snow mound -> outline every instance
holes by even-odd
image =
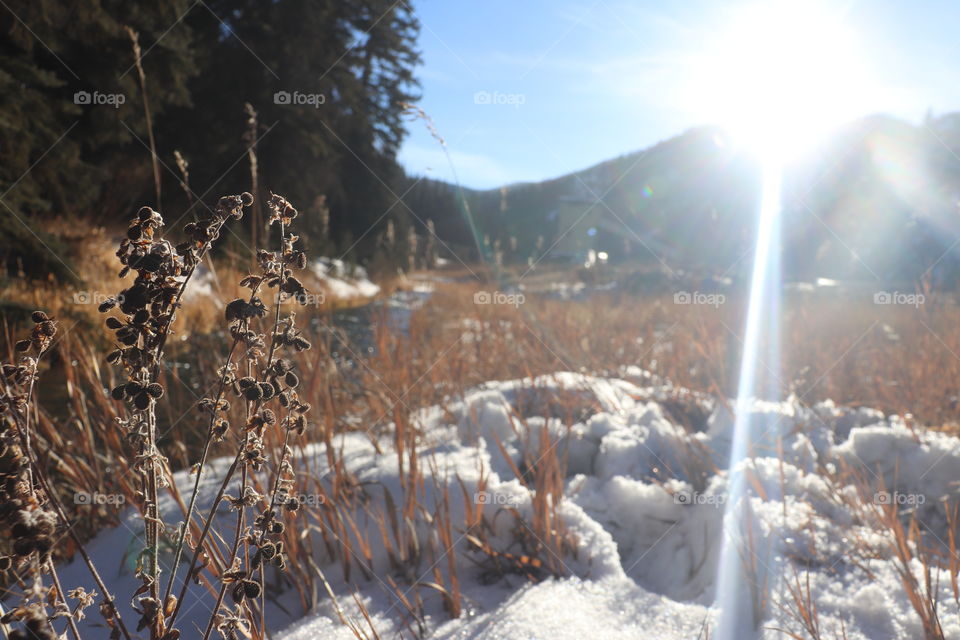
[[[195,273],[188,282],[183,294],[183,300],[187,302],[201,299],[210,302],[219,308],[224,306],[217,290],[218,284],[214,272],[204,264],[198,265]]]
[[[779,628],[807,637],[798,622],[782,611],[793,603],[782,579],[808,584],[823,636],[855,639],[923,637],[923,629],[906,593],[891,549],[889,532],[871,525],[857,506],[872,497],[859,495],[853,479],[863,477],[877,488],[877,502],[906,495],[931,533],[946,525],[937,516],[942,501],[956,498],[960,464],[960,440],[943,434],[913,431],[900,419],[869,410],[840,408],[829,402],[808,406],[794,397],[782,402],[753,402],[746,408],[756,435],[750,457],[740,463],[750,490],[735,506],[726,502],[733,417],[724,405],[662,383],[643,371],[634,370],[614,379],[564,372],[532,379],[487,383],[440,407],[425,408],[414,417],[425,435],[419,452],[421,469],[433,468],[453,494],[476,492],[483,477],[494,504],[510,504],[525,518],[531,513],[530,494],[513,473],[545,432],[568,466],[560,515],[577,541],[577,553],[563,559],[564,575],[533,584],[516,575],[490,583],[467,557],[471,552],[461,537],[455,550],[465,613],[450,621],[437,598],[424,600],[428,638],[653,638],[668,640],[703,637],[716,626],[716,575],[724,524],[736,508],[750,507],[756,547],[770,585],[771,606],[760,638],[782,638]],[[370,500],[382,505],[385,493],[401,494],[397,458],[383,442],[380,455],[363,433],[338,436],[347,466],[370,491]],[[363,619],[351,596],[356,590],[383,638],[407,634],[395,598],[378,580],[338,583],[336,568],[327,572],[345,614],[357,622]],[[298,621],[276,610],[273,620],[293,624],[275,637],[284,640],[353,637],[326,599],[317,609]],[[948,571],[932,568],[930,582],[936,594],[945,637],[960,637],[960,618]],[[137,532],[120,527],[99,537],[90,545],[110,576],[118,573],[118,549]],[[327,471],[325,451],[318,444],[304,450],[322,483]],[[88,584],[82,569],[76,562],[60,573],[67,584]],[[493,537],[507,551],[513,540],[505,517]],[[389,560],[383,549],[374,549],[373,570],[390,574]],[[693,406],[706,417],[703,421],[681,419],[682,406]],[[422,503],[432,506],[436,487],[427,479]],[[450,504],[453,523],[462,521],[463,505]],[[915,559],[910,568],[923,585],[922,568]],[[130,589],[120,569],[117,585]],[[177,481],[185,486],[191,479],[179,473]],[[199,589],[190,596],[207,604]],[[321,552],[318,565],[332,564]],[[213,490],[218,471],[206,481]]]
[[[375,297],[380,291],[380,287],[370,280],[364,268],[360,266],[349,266],[342,260],[322,257],[314,261],[311,266],[311,270],[321,282],[323,288],[326,294],[332,298],[345,300]]]

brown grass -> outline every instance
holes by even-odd
[[[735,394],[744,302],[731,295],[721,308],[675,305],[671,297],[602,293],[583,301],[563,301],[529,292],[521,306],[474,303],[474,292],[495,288],[488,278],[476,285],[467,271],[448,272],[425,307],[413,313],[405,330],[391,325],[385,312],[374,316],[370,353],[333,323],[329,306],[299,309],[300,326],[309,326],[314,349],[288,355],[299,378],[298,395],[315,408],[308,436],[266,430],[262,445],[272,471],[266,476],[240,473],[241,485],[266,495],[299,494],[318,498],[295,513],[282,513],[287,573],[260,572],[260,602],[251,602],[247,617],[255,629],[264,629],[263,600],[283,590],[295,590],[304,611],[314,608],[322,594],[334,597],[325,573],[336,570],[344,580],[381,582],[397,601],[396,612],[411,635],[426,633],[426,609],[435,600],[454,618],[463,612],[459,558],[471,559],[489,577],[516,575],[532,580],[565,573],[565,560],[576,553],[577,543],[558,515],[566,469],[564,450],[544,429],[537,433],[525,421],[529,415],[551,415],[572,426],[593,409],[560,393],[541,407],[519,401],[510,418],[526,447],[513,473],[531,495],[531,515],[483,504],[456,478],[440,478],[421,456],[427,436],[416,422],[417,408],[448,404],[482,381],[535,376],[563,370],[620,375],[622,367],[636,365],[678,386],[675,400],[667,402],[672,419],[693,430],[703,428],[704,409],[682,386],[722,401]],[[794,295],[784,299],[781,390],[809,403],[827,399],[911,415],[914,422],[954,431],[960,420],[951,382],[960,376],[960,312],[947,301],[920,310]],[[112,368],[103,364],[104,337],[93,305],[76,305],[62,289],[11,282],[3,292],[4,300],[51,309],[62,331],[43,359],[32,428],[39,463],[56,483],[56,493],[66,498],[75,492],[121,494],[135,504],[143,488],[131,477],[109,471],[130,466],[136,455],[115,422],[126,415],[124,405],[103,392],[120,382]],[[218,371],[232,349],[219,332],[223,310],[203,303],[185,306],[177,321],[181,332],[167,347],[167,364],[160,377],[168,393],[156,416],[165,433],[158,441],[174,471],[236,451],[237,442],[209,439],[209,423],[188,410],[204,395],[218,396]],[[401,475],[398,495],[358,483],[333,436],[359,427],[369,428],[372,444],[396,458]],[[234,531],[206,536],[200,521],[193,524],[194,562],[206,555],[199,579],[222,601],[234,562],[249,563],[251,555],[238,542],[247,517],[241,508]],[[950,552],[941,558],[919,549],[914,526],[889,513],[883,524],[895,533],[897,555],[904,567],[911,558],[956,564],[952,532]],[[64,514],[78,523],[76,536],[54,551],[57,558],[73,556],[84,539],[116,520],[116,510],[102,508]],[[107,233],[91,247],[90,276],[100,291],[118,291]],[[904,588],[932,638],[938,627],[930,586],[904,573]],[[797,577],[790,590],[798,621],[812,638],[819,630],[808,587]],[[217,263],[218,290],[225,301],[241,295],[239,262],[227,259]],[[303,447],[320,442],[330,474],[321,481]],[[259,407],[240,402],[222,414],[232,424],[246,424]],[[358,637],[375,636],[368,621],[341,616]],[[15,313],[5,314],[8,337],[20,333],[28,323]],[[187,520],[192,512],[191,498],[170,487]],[[390,572],[374,565],[377,547],[386,550]],[[509,545],[495,543],[504,530],[512,531]],[[425,483],[432,483],[433,500],[426,500]],[[68,447],[76,454],[68,459],[58,453]],[[370,497],[382,491],[383,503]]]

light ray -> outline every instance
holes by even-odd
[[[744,501],[750,500],[746,490],[743,464],[751,448],[764,434],[758,433],[765,426],[751,421],[751,408],[758,397],[768,400],[778,400],[780,265],[780,232],[782,162],[773,153],[764,158],[761,202],[740,375],[740,383],[735,409],[734,437],[731,445],[724,531],[717,577],[716,603],[721,609],[717,640],[746,640],[758,635],[757,624],[765,613],[757,610],[756,589],[769,590],[777,577],[768,573],[771,563],[772,549],[762,547],[758,539],[747,535],[741,525],[745,516]],[[747,568],[754,567],[753,575]]]
[[[728,491],[714,601],[720,610],[718,640],[745,640],[760,636],[759,629],[771,612],[763,608],[779,582],[778,549],[750,527],[750,498],[744,471],[754,450],[772,446],[779,434],[766,432],[770,427],[754,417],[756,400],[778,400],[780,389],[780,275],[782,183],[785,164],[847,119],[860,114],[873,97],[871,79],[858,54],[856,39],[843,27],[843,14],[812,1],[776,0],[739,11],[733,24],[705,47],[708,52],[701,88],[711,95],[713,116],[725,124],[742,146],[759,156],[762,166],[760,206],[743,349],[728,470]]]

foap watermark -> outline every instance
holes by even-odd
[[[92,493],[82,492],[74,492],[74,504],[79,505],[86,505],[101,506],[105,505],[114,506],[122,506],[126,501],[124,494],[105,494],[97,492]]]
[[[290,92],[288,91],[276,91],[273,97],[274,104],[281,105],[304,106],[311,106],[317,109],[326,102],[325,94],[319,93],[304,93],[297,91]]]
[[[293,295],[283,294],[276,294],[274,301],[275,304],[298,304],[302,306],[310,306],[317,307],[322,306],[325,302],[325,294],[322,292],[315,293],[309,292],[302,292]]]
[[[481,305],[510,305],[518,307],[525,302],[525,296],[521,293],[508,293],[497,291],[490,292],[488,291],[479,291],[474,294],[474,304]]]
[[[487,105],[510,106],[517,108],[525,104],[526,98],[525,94],[519,93],[507,93],[496,91],[491,92],[487,91],[479,91],[474,94],[474,103],[478,105]]]
[[[917,308],[925,303],[925,295],[918,293],[906,293],[895,291],[891,292],[885,291],[879,291],[874,294],[873,299],[875,305],[900,305],[913,306]]]
[[[89,92],[82,90],[74,93],[73,100],[74,104],[79,105],[91,105],[96,106],[100,105],[111,106],[117,109],[126,102],[126,98],[124,94],[120,93],[102,93],[98,91]]]
[[[878,505],[915,506],[923,505],[926,501],[926,494],[918,493],[884,492],[877,492],[874,497],[874,504]]]
[[[72,303],[80,305],[100,305],[109,301],[115,302],[119,304],[123,304],[123,295],[114,294],[97,291],[77,291],[72,296]]]
[[[717,308],[725,303],[726,297],[724,294],[681,291],[674,293],[674,304],[681,305],[707,305]]]
[[[322,506],[326,504],[326,496],[322,494],[297,494],[295,497],[301,506],[314,507]]]
[[[726,494],[703,494],[698,492],[681,490],[673,493],[673,500],[675,504],[686,506],[700,506],[705,505],[722,507],[726,502]]]
[[[513,494],[509,495],[485,491],[479,491],[474,494],[474,504],[482,505],[509,506],[517,506],[519,503],[519,498]]]

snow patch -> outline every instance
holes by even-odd
[[[351,266],[347,265],[343,260],[322,257],[314,261],[311,265],[311,270],[320,281],[325,293],[332,298],[346,300],[361,298],[372,298],[379,294],[381,288],[370,280],[365,269],[359,265]]]
[[[564,558],[565,575],[532,585],[516,575],[488,584],[467,557],[465,541],[455,550],[465,609],[461,619],[449,620],[436,600],[425,599],[428,637],[441,639],[492,638],[648,638],[688,640],[716,627],[715,576],[727,506],[727,463],[734,420],[723,406],[709,407],[704,430],[688,429],[672,421],[668,403],[680,395],[691,402],[705,399],[662,383],[639,369],[618,378],[602,378],[567,372],[530,379],[487,383],[446,405],[422,410],[413,417],[423,430],[420,469],[429,469],[431,460],[454,494],[459,496],[458,475],[468,493],[476,491],[482,471],[488,492],[501,496],[528,518],[531,497],[512,472],[545,430],[568,465],[561,517],[578,542],[575,556]],[[869,410],[840,408],[829,402],[808,406],[791,397],[783,402],[755,402],[745,409],[763,434],[740,469],[748,473],[750,493],[738,507],[748,504],[754,517],[752,531],[771,580],[808,580],[824,637],[909,639],[924,635],[890,553],[888,532],[869,527],[845,500],[856,492],[839,470],[851,469],[896,491],[924,496],[919,514],[934,513],[938,501],[957,497],[956,479],[960,476],[960,440],[943,434],[912,431],[900,420]],[[352,433],[337,438],[347,466],[370,491],[370,501],[383,507],[385,491],[401,495],[397,458],[386,449],[379,455],[364,434]],[[406,633],[394,600],[376,580],[344,584],[335,568],[327,572],[347,616],[363,621],[351,595],[356,589],[383,638]],[[118,593],[130,593],[135,582],[119,549],[136,547],[137,535],[131,518],[125,525],[101,534],[89,547]],[[268,611],[277,626],[293,624],[276,639],[352,638],[326,597],[319,608],[297,622],[279,610]],[[931,583],[937,591],[945,637],[960,637],[960,618],[947,571],[932,569]],[[779,609],[792,603],[783,585],[771,590],[770,627],[786,628],[802,636],[802,629]],[[321,482],[328,465],[322,444],[304,449]],[[90,584],[77,561],[60,572],[65,584]],[[228,461],[220,460],[205,480],[203,500],[209,500]],[[511,548],[510,518],[504,517],[493,534],[499,548]],[[374,545],[374,570],[387,573],[391,570],[384,550]],[[873,549],[871,558],[851,558],[856,544]],[[182,623],[188,629],[206,608],[197,605]],[[169,522],[177,522],[175,505],[169,500],[162,506]],[[431,506],[435,489],[428,478],[422,500]],[[208,596],[196,588],[188,597],[207,604]],[[450,505],[454,524],[462,515],[462,505]],[[180,472],[175,479],[185,490],[192,479]],[[332,562],[321,552],[316,561],[323,568]],[[763,638],[781,638],[780,632],[766,630]],[[910,567],[923,585],[922,567]],[[286,608],[299,611],[292,596]]]

